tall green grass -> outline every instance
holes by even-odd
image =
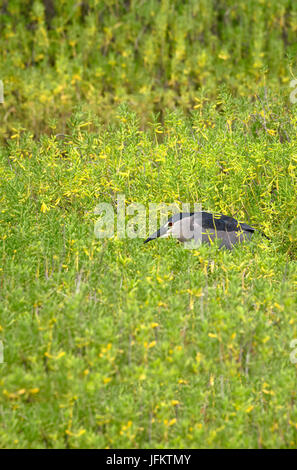
[[[189,0],[184,2],[164,0],[131,1],[111,0],[87,0],[79,3],[68,0],[2,0],[0,7],[0,77],[5,87],[5,103],[1,108],[0,131],[1,139],[14,134],[14,128],[30,127],[36,135],[48,130],[48,118],[53,117],[65,125],[74,105],[80,102],[107,121],[114,117],[116,104],[128,102],[133,109],[138,110],[144,125],[152,111],[162,113],[167,109],[181,108],[185,110],[191,109],[200,93],[209,98],[216,98],[219,85],[225,84],[236,94],[250,97],[266,83],[276,92],[281,88],[287,88],[296,71],[296,58],[297,4],[291,0],[238,0]]]
[[[4,364],[0,364],[0,447],[76,448],[80,447],[119,448],[220,447],[297,448],[296,365],[290,361],[292,339],[297,338],[296,301],[297,273],[296,202],[297,168],[296,111],[293,105],[288,110],[271,96],[263,96],[253,104],[244,99],[234,100],[223,90],[217,102],[198,101],[196,110],[186,117],[180,112],[166,112],[162,126],[152,115],[147,131],[142,130],[137,116],[124,106],[117,110],[115,122],[106,128],[96,117],[78,110],[68,122],[63,135],[58,135],[58,127],[49,135],[34,139],[31,131],[16,131],[0,149],[1,205],[0,338],[4,344]],[[126,195],[127,203],[140,202],[148,206],[150,202],[201,202],[204,209],[232,215],[262,229],[272,240],[256,235],[252,241],[229,252],[210,246],[186,251],[176,240],[156,240],[144,246],[142,239],[95,239],[95,206],[99,201],[114,204],[119,193]]]

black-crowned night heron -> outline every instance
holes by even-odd
[[[238,221],[232,217],[219,214],[214,214],[206,212],[189,212],[187,213],[178,213],[169,218],[167,222],[148,238],[143,242],[146,243],[156,238],[167,238],[171,236],[182,242],[188,242],[193,240],[199,243],[205,243],[212,244],[216,238],[220,241],[220,247],[224,247],[231,250],[235,244],[240,243],[251,238],[256,229],[244,223]]]

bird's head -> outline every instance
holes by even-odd
[[[165,238],[172,237],[177,239],[182,242],[190,240],[194,237],[194,213],[178,213],[173,216],[163,225],[154,233],[143,242],[146,243],[156,238]]]

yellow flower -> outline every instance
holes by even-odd
[[[250,413],[254,408],[253,404],[252,406],[251,404],[245,411],[246,413]]]
[[[223,60],[226,60],[230,58],[229,54],[225,52],[221,51],[223,52],[219,53],[218,57]]]
[[[208,336],[212,338],[217,338],[217,335],[212,333],[209,333]]]
[[[45,213],[46,212],[50,210],[44,202],[43,202],[41,206],[41,212]]]
[[[184,385],[188,384],[188,381],[187,381],[183,379],[179,379],[178,382],[178,384],[183,384]]]
[[[267,129],[267,133],[270,135],[275,135],[276,134],[276,130],[271,129]]]

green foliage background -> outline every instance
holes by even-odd
[[[5,84],[4,116],[0,124],[0,131],[6,135],[17,124],[33,128],[35,133],[46,130],[48,116],[58,118],[64,124],[76,102],[82,102],[106,121],[114,115],[115,104],[125,101],[138,111],[144,125],[151,111],[162,112],[168,108],[182,107],[185,111],[193,107],[198,90],[204,90],[208,97],[216,97],[218,85],[225,84],[238,95],[252,96],[266,78],[273,89],[278,90],[285,85],[286,89],[291,78],[290,63],[294,68],[296,55],[297,5],[294,0],[240,0],[236,2],[228,0],[189,0],[184,2],[168,0],[125,1],[115,0],[86,0],[80,3],[69,0],[37,0],[2,0],[0,4],[0,76]]]
[[[78,448],[82,447],[133,448],[271,447],[297,448],[296,366],[291,341],[297,338],[297,231],[297,107],[289,99],[289,82],[294,76],[295,33],[297,28],[296,3],[291,1],[211,2],[140,1],[30,2],[14,0],[0,3],[0,76],[5,86],[5,102],[1,104],[0,189],[0,338],[4,345],[4,364],[0,364],[0,447]],[[94,232],[96,203],[109,202],[116,208],[117,194],[125,194],[127,205],[132,202],[203,203],[203,209],[233,215],[265,231],[271,242],[257,233],[250,242],[229,252],[205,245],[198,250],[185,250],[174,240],[160,240],[143,245],[143,239],[96,239]]]

